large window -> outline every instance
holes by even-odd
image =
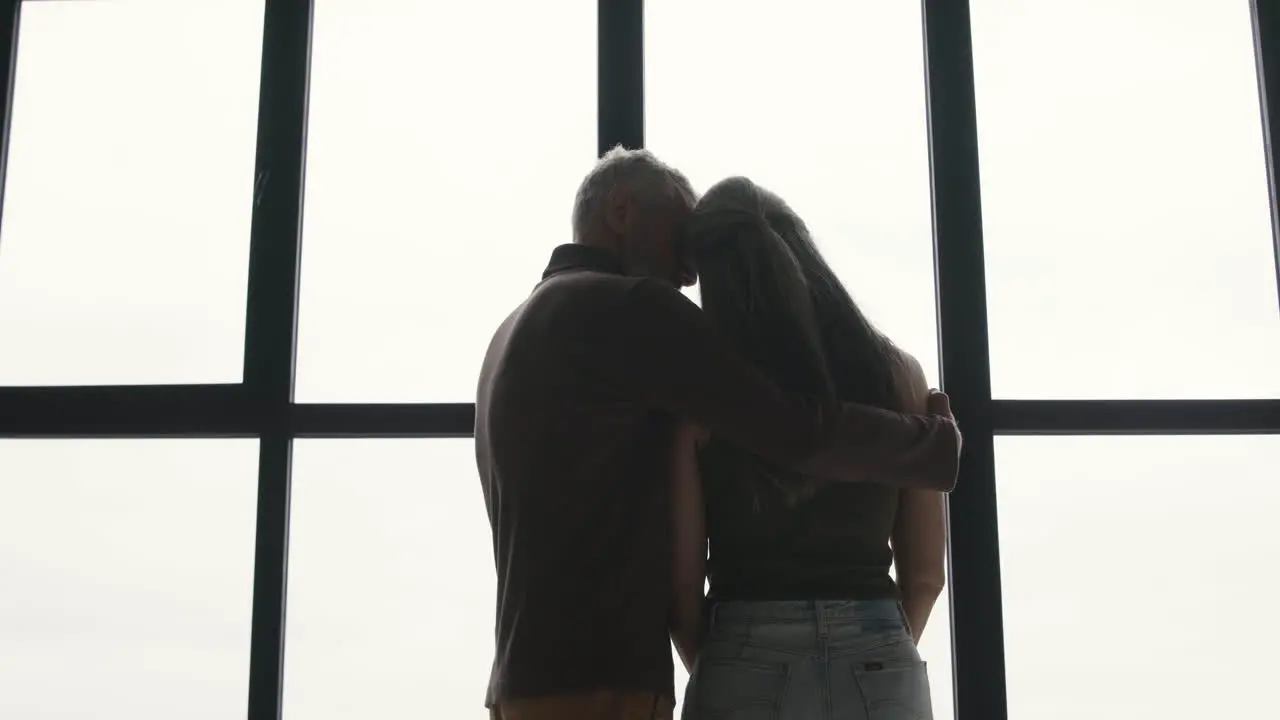
[[[0,255],[0,385],[131,384],[240,381],[243,348],[249,229],[254,187],[254,148],[264,0],[136,0],[129,2],[37,2],[24,4],[14,83]]]
[[[1043,720],[1232,717],[1254,717],[1272,704],[1273,649],[1280,644],[1280,617],[1266,600],[1280,591],[1280,583],[1268,569],[1280,562],[1280,540],[1273,530],[1280,504],[1275,468],[1280,464],[1280,436],[1228,437],[1097,437],[1001,438],[996,444],[1010,716]]]
[[[595,157],[594,3],[584,0],[554,2],[425,3],[414,0],[316,0],[313,42],[310,123],[308,142],[297,391],[302,401],[391,402],[472,402],[478,368],[493,331],[540,277],[551,246],[572,240],[568,230],[574,189]]]
[[[1274,4],[1199,0],[926,0],[922,3],[708,0],[427,3],[404,0],[0,0],[0,304],[0,718],[101,717],[285,720],[488,716],[482,702],[492,657],[494,559],[470,438],[476,371],[493,329],[538,280],[551,248],[568,240],[573,190],[601,148],[645,145],[688,174],[697,189],[740,173],[781,194],[810,225],[825,256],[867,314],[951,394],[966,440],[959,487],[951,496],[950,595],[939,602],[923,644],[938,720],[1266,717],[1268,652],[1280,642],[1280,623],[1267,608],[1280,547],[1267,529],[1280,509],[1280,311],[1273,193],[1280,96],[1280,11]]]
[[[285,720],[364,716],[382,718],[488,718],[483,703],[492,657],[495,582],[490,534],[470,440],[301,440],[295,448],[284,710]]]
[[[0,440],[0,655],[0,718],[111,717],[163,720],[176,717],[213,720],[242,716],[247,688],[252,587],[257,443],[251,440]]]
[[[646,145],[686,173],[698,192],[726,176],[745,175],[782,196],[805,221],[828,262],[869,317],[904,349],[917,357],[936,386],[938,374],[937,333],[933,283],[928,146],[920,7],[911,4],[834,6],[823,0],[792,1],[781,14],[776,3],[727,0],[651,0],[646,5]],[[933,679],[936,715],[951,716],[950,630],[945,601],[931,620],[922,651]],[[677,672],[680,695],[685,675],[682,669]]]
[[[1280,312],[1248,3],[1216,0],[1107,0],[1103,2],[1031,3],[1014,0],[973,0],[973,30],[991,338],[992,382],[997,398],[1147,398],[1280,397]]]

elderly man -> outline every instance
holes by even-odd
[[[475,436],[478,467],[492,528],[498,583],[495,653],[486,704],[500,720],[614,720],[670,717],[674,703],[672,658],[667,631],[670,592],[668,459],[675,422],[683,418],[774,462],[836,482],[890,481],[904,486],[950,491],[956,479],[960,437],[950,416],[908,416],[859,405],[830,406],[785,394],[718,339],[699,309],[678,291],[696,279],[680,248],[681,226],[696,202],[688,179],[647,152],[616,149],[605,155],[580,185],[572,214],[574,243],[555,248],[541,282],[497,329],[483,363],[478,390]]]

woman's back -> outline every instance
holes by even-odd
[[[793,392],[902,410],[905,355],[870,325],[822,258],[802,221],[781,199],[743,178],[732,178],[709,190],[690,227],[694,256],[701,275],[703,310],[715,326],[783,389]],[[819,483],[768,465],[733,446],[712,438],[698,455],[703,482],[710,553],[708,568],[713,600],[828,599],[880,599],[897,597],[889,574],[892,558],[889,542],[898,504],[899,491],[876,483],[832,485],[815,494]]]
[[[685,720],[747,714],[779,718],[929,719],[928,677],[914,643],[936,596],[920,593],[921,571],[940,566],[936,540],[942,523],[940,499],[877,483],[831,484],[779,468],[713,437],[699,445],[697,428],[685,428],[677,439],[673,465],[674,560],[673,637],[687,664],[696,656],[684,711]],[[703,312],[733,345],[786,391],[833,401],[852,401],[898,411],[921,412],[927,391],[918,364],[871,326],[822,258],[803,223],[781,199],[743,178],[730,178],[707,191],[690,221],[689,239],[701,281]],[[910,579],[900,588],[890,576],[894,549],[900,554],[898,571]],[[704,600],[710,600],[710,628],[704,628]],[[710,597],[703,599],[703,579],[710,580]]]
[[[889,572],[894,558],[889,543],[898,510],[900,490],[874,483],[829,485],[811,493],[795,496],[757,476],[768,470],[730,446],[712,438],[700,452],[699,463],[704,486],[706,526],[709,545],[708,574],[711,600],[898,599],[898,592]]]

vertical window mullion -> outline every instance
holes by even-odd
[[[260,443],[248,716],[252,720],[277,720],[281,717],[292,444],[290,420],[294,379],[310,49],[313,0],[266,0],[249,271],[244,374],[244,385],[259,421]]]
[[[1272,226],[1272,238],[1274,247],[1278,290],[1280,294],[1280,203],[1278,203],[1277,170],[1280,160],[1277,156],[1277,145],[1280,141],[1280,3],[1275,0],[1251,0],[1251,9],[1261,108]]]
[[[968,0],[923,0],[923,18],[934,232],[936,296],[942,381],[966,437],[958,484],[949,501],[950,549],[949,587],[952,611],[955,705],[958,720],[1005,720],[1007,716],[992,417],[992,407],[972,45]]]
[[[0,81],[3,85],[0,89],[0,100],[4,104],[0,108],[0,218],[3,212],[5,180],[7,174],[8,154],[11,125],[21,9],[21,0],[0,0],[0,64]]]
[[[644,85],[643,0],[598,0],[598,155],[619,144],[629,148],[639,148],[644,146]]]

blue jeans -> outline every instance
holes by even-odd
[[[899,603],[891,600],[852,601],[725,602],[712,607],[710,631],[697,659],[686,693],[681,720],[933,720],[926,667],[908,632]]]

